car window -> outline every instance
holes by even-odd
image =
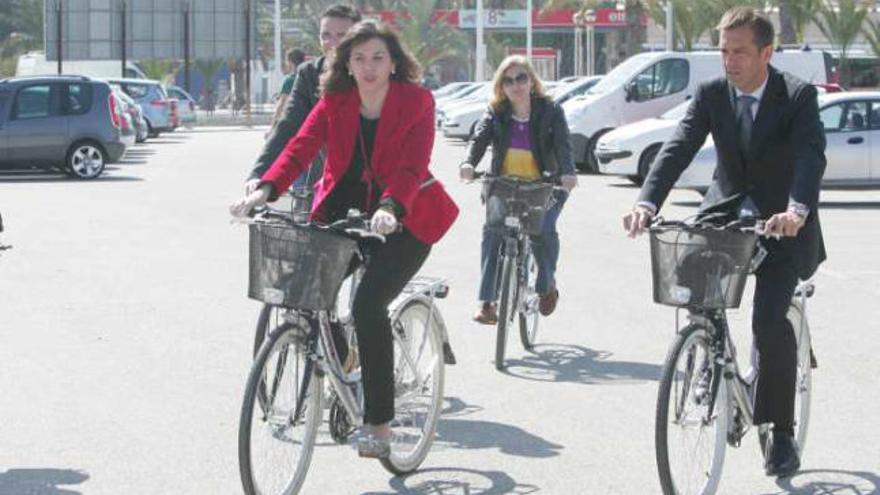
[[[4,118],[6,114],[7,103],[9,99],[9,92],[7,91],[0,90],[0,121]]]
[[[22,88],[17,94],[14,109],[14,119],[27,119],[49,117],[52,113],[51,97],[52,95],[52,86],[49,84],[39,84]]]
[[[880,100],[876,101],[872,101],[868,121],[870,129],[880,129]]]
[[[637,100],[643,101],[674,94],[683,90],[687,87],[689,80],[689,66],[687,61],[683,59],[668,59],[656,63],[635,77],[636,96]]]
[[[825,131],[830,132],[839,131],[841,128],[841,121],[843,114],[843,104],[834,104],[824,108],[820,112],[820,120],[822,121]]]
[[[844,131],[864,131],[868,126],[868,103],[864,101],[857,102],[851,102],[847,105],[845,115],[842,121]]]
[[[127,83],[122,85],[123,90],[134,99],[142,98],[147,95],[149,90],[148,86],[140,84],[133,84]]]
[[[67,95],[64,99],[64,112],[69,115],[78,115],[87,113],[91,109],[93,97],[93,88],[91,84],[72,83],[66,85]]]

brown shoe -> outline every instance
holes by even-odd
[[[559,298],[559,292],[555,286],[549,289],[547,293],[541,295],[539,302],[539,312],[544,316],[548,316],[554,312]]]
[[[497,322],[497,317],[496,304],[489,302],[485,302],[480,305],[479,310],[474,314],[473,320],[481,324],[490,325],[495,325]]]

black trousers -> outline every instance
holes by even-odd
[[[797,357],[796,340],[794,330],[787,318],[788,308],[798,281],[795,264],[787,254],[778,250],[772,250],[757,271],[752,324],[758,355],[759,370],[754,420],[755,424],[773,423],[775,429],[790,429],[793,425]]]
[[[356,329],[364,392],[365,411],[363,420],[367,424],[378,425],[392,420],[394,416],[394,362],[391,324],[388,315],[388,306],[401,292],[409,280],[417,273],[430,252],[430,246],[421,242],[405,230],[388,236],[384,244],[372,242],[365,247],[368,257],[365,273],[353,300],[352,313]]]

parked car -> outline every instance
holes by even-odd
[[[679,122],[685,115],[690,102],[685,101],[657,118],[646,119],[620,127],[602,135],[598,141],[595,152],[599,165],[599,172],[603,174],[627,176],[636,184],[641,184],[661,147],[673,134]],[[833,91],[836,89],[827,85],[816,85],[819,92]]]
[[[0,80],[0,168],[30,168],[59,169],[72,176],[83,179],[93,179],[102,173],[106,164],[119,161],[127,149],[122,136],[122,121],[118,108],[119,104],[106,82],[82,76],[40,76]]]
[[[187,92],[184,89],[177,86],[168,86],[166,90],[170,98],[176,98],[178,101],[178,111],[180,123],[185,126],[190,126],[197,121],[196,108],[196,100]]]
[[[584,94],[601,80],[602,76],[585,76],[576,78],[557,88],[553,95],[553,99],[557,104],[561,104],[573,98],[580,96]]]
[[[477,123],[486,110],[492,95],[492,83],[487,83],[470,95],[457,102],[447,104],[442,115],[441,129],[445,137],[469,140],[473,135]]]
[[[433,95],[435,99],[449,95],[456,91],[457,91],[474,83],[471,82],[450,82],[441,87],[437,89],[432,91]]]
[[[487,102],[491,91],[491,84],[486,82],[482,82],[469,87],[465,90],[460,92],[455,96],[450,98],[442,99],[443,101],[436,106],[436,116],[437,126],[442,129],[444,120],[446,119],[446,115],[458,107],[471,104],[474,101],[480,101]]]
[[[820,118],[825,128],[826,142],[825,154],[827,162],[822,184],[826,188],[867,187],[880,187],[880,163],[875,165],[874,155],[880,156],[880,92],[837,92],[819,95]],[[714,144],[710,137],[678,180],[675,187],[705,191],[711,184],[717,160]]]
[[[141,108],[149,130],[149,137],[156,137],[162,132],[168,132],[174,129],[171,110],[171,104],[163,86],[158,81],[137,79],[116,79],[112,78],[107,80],[110,84],[117,85],[137,103]]]
[[[143,113],[139,105],[118,86],[110,86],[114,88],[114,93],[124,104],[126,109],[131,116],[135,131],[136,142],[140,143],[146,141],[149,130],[146,121],[143,116]]]
[[[598,162],[594,152],[599,139],[604,134],[618,127],[647,118],[656,117],[692,97],[698,85],[703,81],[722,76],[723,72],[720,51],[704,52],[649,52],[635,55],[617,66],[581,97],[570,99],[563,104],[568,122],[574,159],[583,170],[598,171]],[[827,83],[829,66],[827,53],[816,51],[785,51],[774,53],[771,62],[774,66],[813,83]]]

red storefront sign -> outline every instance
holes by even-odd
[[[574,28],[573,16],[579,10],[571,9],[561,9],[542,13],[538,10],[532,10],[532,22],[533,28]],[[612,8],[601,8],[594,11],[595,21],[591,23],[594,27],[625,27],[626,23],[625,11]],[[461,16],[466,13],[471,15],[472,11],[447,10],[435,10],[431,18],[432,23],[441,22],[446,22],[455,27],[461,27]],[[368,13],[367,16],[379,17],[383,22],[395,24],[397,18],[401,17],[405,19],[409,17],[408,12],[380,11],[372,14]],[[647,25],[647,17],[642,17],[642,25]],[[486,9],[486,15],[491,16],[492,9]],[[470,25],[467,29],[474,29]]]

